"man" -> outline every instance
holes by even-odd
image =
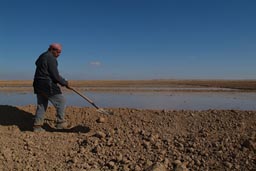
[[[62,51],[62,47],[59,43],[54,43],[49,46],[48,51],[47,51],[40,55],[36,62],[36,69],[34,77],[33,88],[34,86],[34,92],[37,96],[37,107],[36,111],[34,124],[33,128],[35,132],[44,131],[42,127],[44,122],[44,116],[48,106],[48,101],[50,101],[56,109],[56,113],[57,121],[56,128],[61,129],[66,128],[67,124],[64,118],[65,114],[65,100],[63,96],[60,87],[57,85],[65,86],[69,89],[68,82],[64,78],[60,76],[58,69],[58,64],[57,59]]]

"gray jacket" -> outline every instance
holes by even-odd
[[[60,84],[62,86],[66,86],[69,84],[68,83],[65,79],[60,76],[58,69],[58,64],[57,60],[52,54],[49,50],[40,55],[35,64],[36,64],[36,70],[35,72],[33,85],[35,94],[41,94],[45,95],[50,96],[62,93],[60,87],[56,84]]]

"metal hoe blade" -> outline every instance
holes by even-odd
[[[113,115],[113,112],[110,112],[105,110],[101,108],[97,109],[98,112],[103,114],[112,115]]]

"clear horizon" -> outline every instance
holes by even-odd
[[[256,80],[256,31],[255,11],[256,1],[250,0],[222,0],[211,1],[197,0],[193,1],[187,0],[176,1],[160,0],[142,0],[138,1],[132,0],[119,1],[115,0],[103,1],[105,0],[87,1],[80,0],[72,1],[65,0],[60,2],[45,0],[38,1],[28,0],[21,1],[15,0],[3,0],[0,4],[0,17],[1,21],[0,34],[0,80],[32,80],[35,68],[35,61],[39,55],[48,49],[49,43],[58,42],[63,45],[63,51],[58,60],[60,75],[69,80],[141,80],[164,79],[176,79],[180,80],[189,79],[252,80]]]

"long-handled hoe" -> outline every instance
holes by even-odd
[[[91,100],[87,97],[85,96],[77,90],[69,86],[68,88],[73,91],[87,101],[93,106],[97,109],[98,112],[103,114],[112,115],[113,113],[114,112],[110,112],[103,109],[99,107]]]

